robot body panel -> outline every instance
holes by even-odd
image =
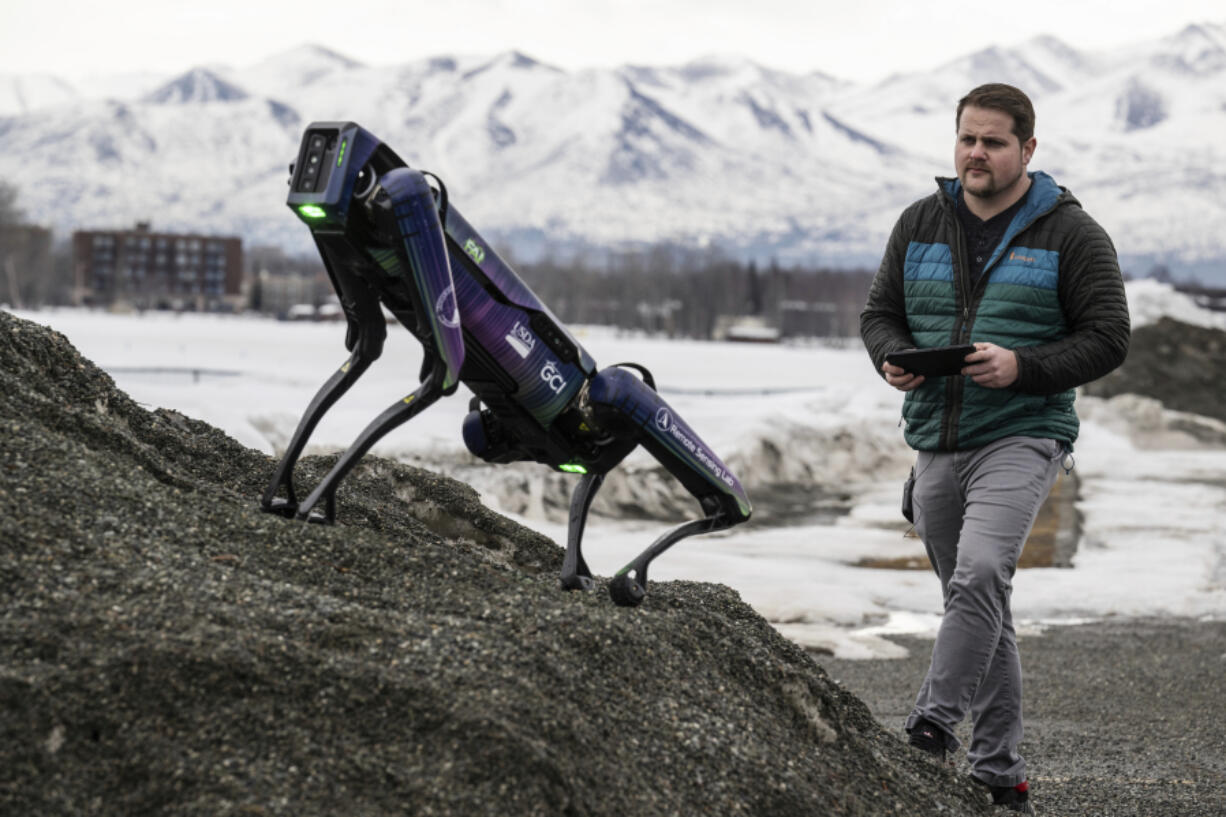
[[[449,207],[446,217],[446,232],[462,255],[465,262],[475,265],[477,273],[495,289],[506,303],[523,309],[534,315],[544,315],[547,321],[537,321],[544,340],[564,359],[572,355],[584,373],[589,375],[595,372],[596,365],[590,356],[532,291],[493,249],[487,246],[477,232],[455,208]],[[461,264],[453,259],[453,269]]]
[[[530,314],[526,310],[495,301],[472,276],[460,272],[457,293],[466,329],[491,356],[498,367],[516,383],[515,401],[531,414],[542,427],[548,427],[558,415],[575,397],[585,380],[584,374],[574,363],[565,363],[532,331]]]
[[[543,427],[548,427],[580,390],[586,374],[572,361],[590,357],[567,335],[555,332],[550,344],[536,334],[533,326],[556,325],[538,299],[492,250],[476,252],[486,266],[473,269],[476,259],[471,249],[479,238],[453,207],[448,210],[448,223],[463,225],[463,230],[446,243],[431,189],[420,171],[399,167],[379,177],[379,184],[390,196],[391,211],[404,248],[404,264],[391,267],[382,263],[383,271],[408,269],[420,293],[419,308],[428,321],[421,336],[434,339],[435,351],[447,364],[446,388],[456,381],[465,357],[465,335],[476,337],[476,345],[490,354],[496,367],[516,384],[515,401]],[[492,271],[496,274],[485,283],[476,277]],[[488,289],[492,287],[505,298],[497,300]]]

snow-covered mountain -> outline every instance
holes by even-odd
[[[63,230],[155,220],[157,227],[240,234],[250,241],[307,250],[307,234],[284,206],[287,172],[303,128],[314,120],[356,120],[389,143],[407,161],[444,177],[454,202],[484,234],[523,255],[546,244],[599,247],[666,240],[697,246],[716,245],[745,256],[874,265],[899,209],[932,189],[932,176],[951,174],[954,108],[960,95],[983,81],[1006,81],[1028,90],[1037,105],[1039,147],[1031,168],[1051,171],[1106,226],[1135,273],[1158,261],[1186,271],[1226,267],[1226,24],[1203,24],[1113,52],[1085,53],[1050,36],[955,57],[938,67],[863,86],[819,73],[797,74],[773,70],[736,56],[716,56],[677,66],[641,66],[565,71],[520,53],[439,56],[392,66],[371,66],[318,46],[304,46],[247,67],[201,66],[151,84],[148,78],[98,79],[79,89],[53,77],[0,76],[0,177],[20,187],[20,204],[30,216]]]

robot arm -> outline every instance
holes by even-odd
[[[618,605],[637,605],[645,595],[647,564],[681,538],[728,527],[747,520],[752,508],[738,480],[657,393],[649,373],[630,363],[599,370],[586,351],[447,200],[445,188],[436,179],[437,189],[371,134],[353,123],[321,122],[308,126],[292,173],[289,205],[310,229],[348,320],[346,344],[352,356],[326,381],[308,407],[261,500],[264,510],[313,521],[334,522],[336,490],[345,476],[380,438],[464,383],[474,394],[462,432],[469,451],[490,462],[535,461],[559,470],[584,474],[572,497],[568,544],[561,577],[564,589],[590,589],[594,584],[581,552],[582,535],[591,501],[607,473],[641,443],[696,497],[705,515],[666,533],[615,576],[609,591]],[[386,334],[385,309],[421,342],[425,354],[419,388],[387,409],[358,436],[316,488],[299,504],[292,482],[292,469],[320,418],[380,355]],[[624,365],[644,371],[642,381],[625,370]],[[311,514],[321,501],[325,512]]]

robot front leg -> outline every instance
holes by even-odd
[[[646,383],[619,367],[611,367],[598,373],[589,384],[587,398],[595,422],[618,438],[631,438],[641,444],[698,499],[705,516],[679,525],[665,533],[616,574],[609,587],[613,601],[622,606],[637,606],[646,594],[648,566],[654,559],[683,538],[728,528],[749,519],[753,509],[738,479],[661,397]],[[581,495],[582,483],[576,490],[572,505],[567,564],[582,564],[579,546],[584,518],[598,482]],[[582,513],[577,515],[576,510],[581,498],[583,502]]]
[[[261,499],[262,510],[288,517],[296,516],[299,509],[293,482],[293,469],[322,416],[337,402],[381,354],[386,336],[386,326],[378,299],[365,283],[341,271],[333,279],[347,318],[346,347],[352,351],[350,357],[323,385],[315,395],[301,419]],[[286,492],[286,499],[276,498],[283,485]]]
[[[444,382],[446,371],[444,365],[430,365],[426,378],[413,393],[398,401],[386,409],[366,427],[340,457],[333,467],[297,509],[295,516],[300,520],[330,524],[335,521],[335,495],[340,483],[343,479],[378,440],[434,403],[445,393]],[[310,512],[322,499],[325,503],[323,514]]]
[[[317,393],[304,414],[261,499],[261,506],[264,511],[292,517],[298,513],[298,503],[293,484],[293,469],[311,435],[324,414],[353,384],[374,360],[364,354],[361,348],[357,348],[347,361],[327,380]],[[276,497],[283,485],[286,492],[286,499]]]

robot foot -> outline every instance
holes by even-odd
[[[578,590],[583,591],[591,591],[595,589],[595,583],[591,576],[575,574],[566,575],[564,574],[560,581],[561,589],[568,591]]]
[[[636,607],[642,602],[646,594],[646,589],[627,573],[621,573],[611,580],[608,587],[610,596],[616,605],[623,607]]]
[[[272,513],[287,518],[292,518],[296,515],[298,508],[298,504],[293,501],[281,498],[277,498],[261,502],[261,510],[268,513]]]

